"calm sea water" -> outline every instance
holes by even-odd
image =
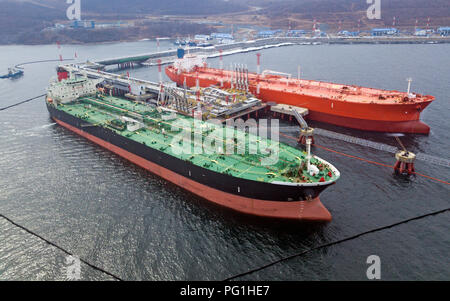
[[[333,216],[333,222],[326,224],[287,224],[250,218],[212,205],[141,169],[53,123],[42,99],[0,112],[0,212],[77,255],[127,280],[220,280],[312,247],[449,206],[449,186],[420,177],[413,177],[407,180],[393,176],[390,169],[369,164],[318,149],[313,150],[317,155],[333,163],[343,173],[340,181],[321,195],[321,199]],[[422,119],[433,128],[429,136],[406,135],[401,138],[410,150],[448,159],[450,130],[450,60],[448,56],[450,45],[318,45],[284,47],[262,51],[262,68],[297,74],[297,66],[302,65],[302,77],[388,89],[407,90],[406,77],[413,77],[413,91],[436,96],[436,100],[422,115]],[[382,280],[450,279],[449,249],[450,245],[449,214],[445,213],[366,236],[290,260],[245,277],[240,280],[366,280],[366,260],[369,255],[377,255],[381,257]],[[0,219],[0,280],[62,280],[66,279],[65,254]],[[60,51],[64,58],[73,58],[76,51],[80,61],[156,51],[155,42],[145,41],[132,43],[64,46],[59,51],[56,46],[0,46],[0,70],[5,73],[7,67],[27,61],[57,58]],[[0,107],[44,93],[49,80],[55,73],[56,62],[26,65],[24,77],[16,80],[0,80]],[[316,135],[317,143],[350,154],[392,165],[395,161],[392,154],[323,137]],[[320,124],[314,126],[397,146],[393,136],[379,133],[367,133]],[[421,173],[448,181],[450,169],[418,160],[415,167]],[[255,52],[224,57],[226,67],[232,62],[248,64],[250,70],[256,70]],[[157,80],[157,68],[130,69],[131,76]],[[81,276],[83,280],[111,279],[82,264]],[[162,50],[173,46],[166,42],[161,44]],[[219,59],[212,59],[209,63],[218,67]],[[297,135],[294,128],[288,135]]]

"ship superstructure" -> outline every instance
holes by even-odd
[[[60,103],[67,103],[72,101],[80,97],[94,95],[97,93],[97,85],[103,81],[102,79],[95,79],[97,80],[90,79],[86,76],[78,77],[70,75],[69,77],[63,81],[59,81],[55,80],[51,81],[49,86],[47,89],[47,96],[51,99]]]

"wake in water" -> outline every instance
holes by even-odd
[[[398,133],[386,133],[386,136],[393,137],[404,137],[405,135],[406,134]]]
[[[17,137],[30,137],[39,136],[39,132],[42,130],[52,126],[56,124],[57,123],[50,123],[48,124],[42,125],[27,129],[22,130],[18,130],[14,127],[11,127],[9,131],[10,136]],[[3,135],[8,136],[8,132]]]
[[[43,125],[38,126],[31,128],[23,130],[22,131],[22,132],[26,132],[39,131],[46,128],[50,127],[54,125],[56,125],[56,123],[54,122],[52,123],[50,123]]]

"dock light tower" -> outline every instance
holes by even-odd
[[[261,53],[258,53],[256,54],[257,58],[257,74],[260,74],[260,63]]]
[[[56,43],[58,51],[59,59],[61,61],[63,61],[63,58],[61,52],[61,45],[59,41],[56,42]]]
[[[157,60],[158,66],[159,78],[159,82],[162,83],[162,65],[161,67],[162,62],[161,59],[159,59]]]

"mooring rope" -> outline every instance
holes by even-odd
[[[47,94],[41,94],[43,95],[36,96],[32,98],[22,101],[19,102],[2,108],[0,108],[0,111],[3,111],[16,106],[26,103],[39,98],[44,96]]]
[[[31,230],[17,223],[11,219],[0,213],[0,217],[4,219],[10,223],[11,224],[21,229],[34,236],[52,246],[60,250],[68,255],[74,256],[74,254],[68,251],[62,247],[52,242]],[[121,278],[97,266],[96,266],[81,258],[79,258],[81,262],[82,262],[90,267],[107,275],[115,279],[115,280],[124,281]]]
[[[223,281],[228,281],[248,275],[249,275],[288,260],[301,256],[313,251],[325,248],[358,238],[365,235],[381,231],[395,227],[409,222],[444,213],[450,211],[450,207],[445,209],[433,212],[398,222],[390,225],[377,228],[354,235],[349,237],[328,243],[320,245],[316,247],[294,254],[280,259],[267,264],[236,275],[228,277]]]

